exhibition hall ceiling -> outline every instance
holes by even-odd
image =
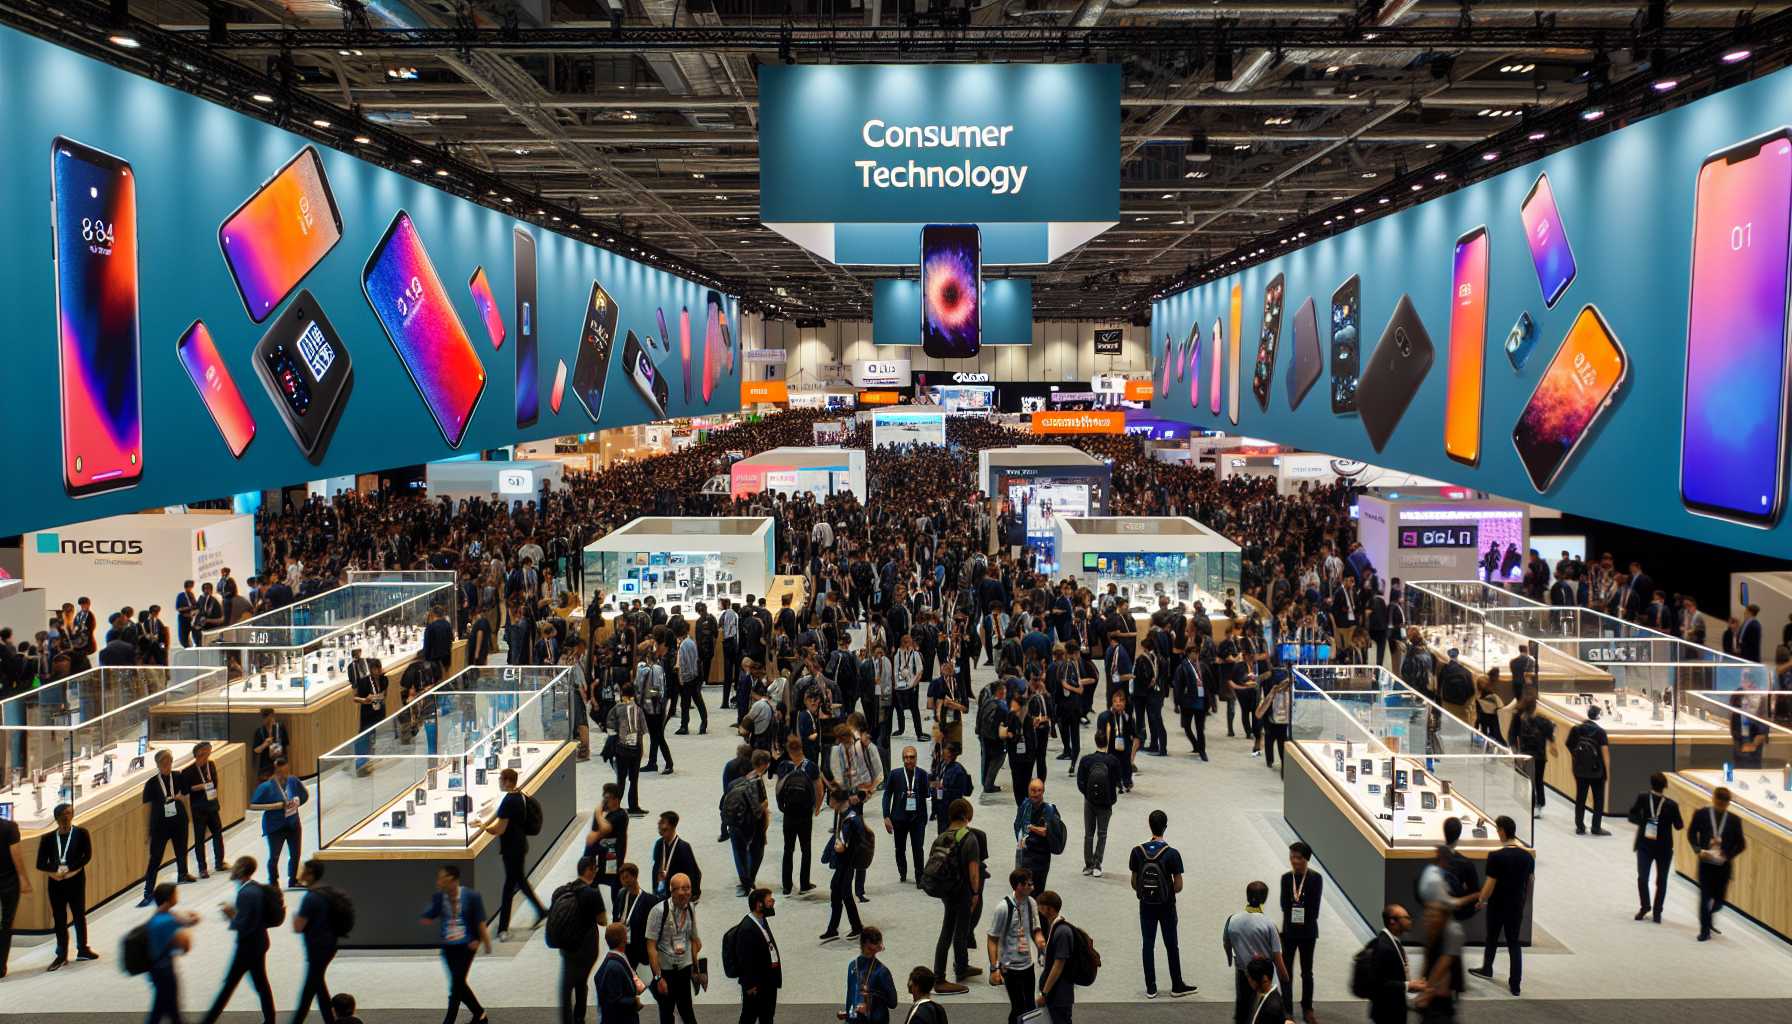
[[[1398,189],[1395,209],[1474,176],[1476,160],[1506,166],[1610,126],[1575,116],[1594,106],[1624,121],[1780,64],[1765,32],[1792,4],[1715,0],[1616,3],[1417,0],[1189,3],[1040,0],[946,4],[610,0],[0,0],[5,22],[260,115],[510,213],[557,219],[600,244],[718,284],[772,315],[868,319],[875,280],[897,268],[833,265],[760,225],[757,67],[768,63],[1107,62],[1122,67],[1120,223],[1032,273],[1038,319],[1139,316],[1153,296],[1290,234]],[[1736,67],[1704,58],[1751,33],[1766,35]],[[1404,182],[1447,176],[1409,196]]]

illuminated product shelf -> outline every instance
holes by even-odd
[[[653,598],[657,605],[679,604],[688,608],[700,599],[714,607],[716,599],[725,596],[739,602],[748,594],[763,596],[769,586],[774,566],[772,520],[768,517],[641,517],[621,527],[585,548],[582,554],[586,584],[596,583],[604,598],[599,606],[608,617],[620,609],[619,603]]]

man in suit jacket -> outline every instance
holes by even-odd
[[[749,912],[736,928],[734,957],[741,990],[741,1024],[772,1024],[776,1015],[778,991],[781,987],[781,955],[768,919],[775,914],[775,897],[769,888],[756,888],[749,895]]]
[[[1719,786],[1714,792],[1711,806],[1695,814],[1687,830],[1689,840],[1699,859],[1698,870],[1700,893],[1700,930],[1697,941],[1708,941],[1712,933],[1717,931],[1713,924],[1713,916],[1723,905],[1733,870],[1733,863],[1746,847],[1740,820],[1730,812],[1731,791],[1726,787]]]
[[[454,639],[453,626],[447,619],[440,604],[431,606],[424,631],[422,657],[436,664],[443,678],[447,677]]]
[[[1383,928],[1373,939],[1374,994],[1369,998],[1369,1020],[1375,1024],[1405,1024],[1409,1015],[1406,999],[1408,993],[1422,990],[1424,981],[1410,979],[1408,960],[1400,939],[1412,927],[1412,918],[1402,905],[1390,902],[1382,911]]]
[[[1749,604],[1747,608],[1736,638],[1736,656],[1755,663],[1762,663],[1762,638],[1763,630],[1759,618],[1760,610],[1758,604]]]
[[[931,969],[925,966],[916,966],[911,970],[907,983],[907,991],[914,1002],[905,1024],[948,1024],[946,1010],[932,999],[935,978]]]
[[[1246,1017],[1246,1024],[1283,1024],[1289,1020],[1281,995],[1276,986],[1276,969],[1267,961],[1259,959],[1252,962],[1245,972],[1255,993]]]
[[[930,818],[929,798],[931,793],[931,781],[927,771],[918,767],[917,749],[912,745],[902,748],[902,765],[889,773],[883,787],[883,811],[886,832],[895,835],[894,851],[900,881],[909,882],[908,854],[912,853],[915,886],[919,887],[921,871],[925,864],[924,853],[925,824]]]
[[[1639,909],[1634,918],[1639,921],[1652,913],[1654,923],[1660,923],[1671,866],[1674,832],[1685,827],[1677,802],[1665,795],[1666,777],[1660,771],[1650,776],[1650,792],[1638,794],[1626,817],[1638,827],[1633,846],[1636,854]],[[1653,904],[1650,899],[1649,884],[1652,867],[1655,877]]]
[[[99,957],[88,944],[86,905],[85,867],[91,859],[92,845],[88,830],[73,824],[74,812],[71,803],[60,803],[52,810],[56,828],[40,837],[35,866],[49,877],[47,887],[56,938],[56,956],[46,970],[53,972],[65,965],[69,958],[68,927],[71,916],[75,926],[77,955],[79,960],[93,960]]]

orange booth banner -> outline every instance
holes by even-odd
[[[902,400],[902,392],[891,390],[863,390],[858,393],[857,400],[860,405],[892,405],[899,404]]]
[[[1031,414],[1031,426],[1033,434],[1123,434],[1125,429],[1125,411],[1092,411],[1036,411]]]
[[[1122,397],[1126,401],[1150,401],[1154,396],[1153,382],[1149,380],[1129,380],[1125,380]]]
[[[741,406],[759,403],[770,403],[787,404],[789,399],[787,383],[782,380],[743,380],[741,384]]]

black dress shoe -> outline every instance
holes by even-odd
[[[1493,973],[1491,969],[1487,968],[1469,968],[1466,973],[1486,979],[1492,979]]]
[[[681,728],[675,731],[674,735],[688,735],[689,731],[688,728]]]
[[[99,954],[90,949],[83,949],[78,951],[76,959],[82,961],[87,961],[96,960],[100,958]]]
[[[1643,908],[1636,913],[1634,920],[1640,921],[1649,915],[1650,912],[1648,908]]]
[[[194,876],[190,874],[182,874],[177,877],[177,884],[193,884],[197,882]]]
[[[47,972],[55,972],[68,963],[66,957],[58,956],[47,966]]]

